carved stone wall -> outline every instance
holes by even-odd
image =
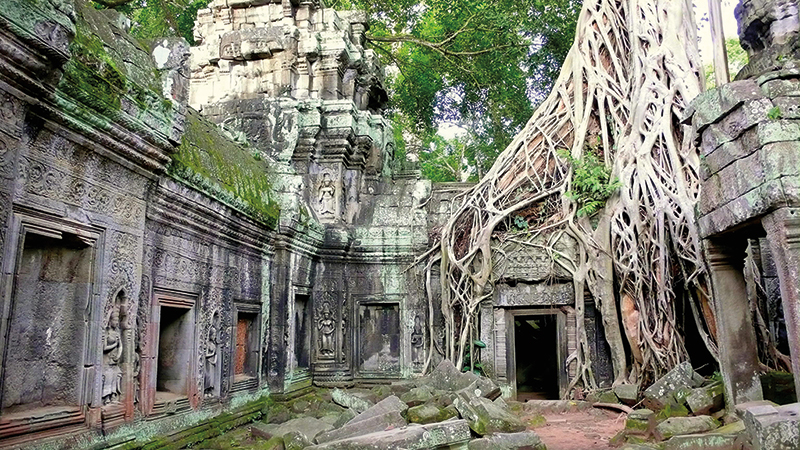
[[[78,0],[4,0],[0,5],[0,351],[0,447],[59,448],[100,448],[123,434],[138,442],[181,428],[264,394],[290,394],[313,384],[343,386],[359,383],[381,383],[421,373],[443,339],[440,308],[432,308],[425,295],[425,275],[412,263],[433,241],[453,192],[419,179],[419,173],[394,160],[392,131],[382,114],[387,97],[375,55],[363,46],[366,19],[359,13],[333,11],[316,2],[216,0],[198,14],[196,48],[174,38],[155,41],[148,50],[128,35],[127,22],[112,10],[98,10]],[[510,269],[521,279],[536,262]],[[537,283],[546,271],[536,271]]]
[[[798,42],[800,27],[797,0],[742,0],[736,10],[742,46],[748,51],[750,62],[737,76],[737,80],[701,94],[693,102],[689,118],[697,135],[703,161],[701,175],[702,183],[697,210],[699,228],[708,261],[716,312],[720,365],[726,388],[726,401],[730,405],[762,399],[757,339],[751,314],[742,313],[749,305],[743,269],[749,240],[756,265],[764,263],[771,293],[775,293],[777,275],[793,370],[796,374],[800,368],[800,317],[797,307],[800,297],[798,285],[798,208],[800,204],[800,88]],[[760,241],[770,247],[768,252],[758,251]],[[800,378],[795,377],[795,385],[800,389]]]

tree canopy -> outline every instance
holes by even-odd
[[[482,176],[531,115],[535,104],[541,101],[552,86],[573,40],[577,15],[581,2],[576,0],[383,0],[329,0],[326,5],[338,10],[357,9],[366,11],[371,19],[366,43],[380,55],[389,71],[390,113],[399,141],[400,152],[416,153],[421,161],[424,175],[436,181],[457,181],[467,177],[474,180]],[[98,4],[115,8],[127,14],[134,22],[132,33],[142,39],[181,35],[192,43],[192,30],[197,11],[207,6],[211,0],[95,0]],[[448,140],[436,134],[441,125],[454,125],[462,130],[461,136]]]
[[[371,17],[371,27],[367,35],[367,43],[381,55],[388,67],[396,69],[390,79],[390,109],[395,127],[400,128],[409,152],[419,154],[425,176],[437,181],[458,181],[468,175],[472,179],[480,178],[530,117],[534,107],[551,88],[572,43],[577,16],[581,2],[573,0],[544,1],[540,0],[456,0],[392,1],[338,0],[329,5],[339,9],[355,8],[365,10]],[[446,124],[454,125],[464,130],[464,135],[451,140],[436,135],[439,127]]]

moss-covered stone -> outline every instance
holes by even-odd
[[[202,118],[198,112],[191,110],[186,115],[186,130],[179,148],[173,156],[173,160],[168,170],[173,177],[274,228],[280,213],[278,205],[271,197],[271,184],[268,178],[268,165],[261,157],[236,144],[222,135],[217,126]]]

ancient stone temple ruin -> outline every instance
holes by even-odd
[[[781,406],[762,401],[767,394],[759,376],[762,371],[757,337],[765,328],[788,345],[796,393],[800,390],[800,323],[800,252],[798,237],[800,230],[800,87],[799,43],[800,23],[797,1],[743,0],[736,9],[740,41],[749,56],[749,62],[732,82],[706,92],[694,100],[690,119],[696,131],[703,161],[702,184],[697,214],[709,265],[716,305],[720,368],[724,379],[726,403],[742,411],[755,448],[795,448],[800,442],[797,433],[780,431],[780,427],[797,428],[797,404]],[[744,275],[748,263],[755,265],[772,303],[765,317],[776,319],[764,324],[755,323]]]
[[[370,386],[418,376],[438,363],[444,340],[441,311],[428,300],[425,273],[414,261],[431,246],[465,184],[431,184],[410,163],[395,159],[394,133],[383,114],[388,100],[382,69],[374,52],[364,47],[367,17],[356,11],[335,11],[314,0],[214,0],[197,14],[194,46],[174,37],[143,43],[130,37],[130,21],[113,10],[96,9],[84,0],[3,0],[0,4],[0,178],[0,448],[135,448],[162,434],[192,427],[197,435],[210,423],[241,424],[253,419],[267,399],[286,398],[314,387]],[[747,242],[781,297],[794,371],[800,371],[796,219],[800,140],[796,2],[776,2],[772,10],[753,0],[741,4],[742,39],[752,59],[737,81],[706,93],[696,100],[692,118],[705,154],[704,184],[698,214],[707,249],[718,310],[721,365],[730,405],[761,399],[757,349],[741,272]],[[545,252],[508,243],[496,256],[494,296],[480,306],[481,365],[509,398],[564,398],[575,367],[567,362],[577,346],[574,284]],[[592,298],[586,294],[585,320],[595,376],[602,387],[612,382],[609,352]],[[564,239],[557,249],[566,255],[575,252],[574,243]]]
[[[112,10],[97,10],[82,0],[7,0],[0,7],[0,233],[2,257],[0,343],[0,446],[86,447],[105,442],[141,442],[166,431],[195,424],[228,410],[247,418],[240,406],[263,396],[289,395],[309,387],[383,383],[416,375],[439,360],[431,346],[441,345],[440,314],[425,298],[423,275],[411,263],[430,245],[430,232],[447,217],[452,197],[465,185],[433,186],[404,161],[394,161],[394,134],[382,113],[387,100],[382,70],[373,51],[363,47],[367,21],[362,13],[335,11],[313,1],[215,0],[198,14],[193,47],[174,37],[143,44],[129,36],[130,21]],[[485,334],[487,371],[512,391],[516,386],[513,321],[547,320],[548,378],[536,388],[555,398],[564,394],[567,372],[564,360],[575,342],[571,284],[543,283],[554,275],[538,267],[540,255],[521,253],[503,264],[509,268],[496,304],[486,303],[481,333]]]

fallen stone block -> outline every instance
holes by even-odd
[[[621,450],[662,450],[659,446],[651,444],[643,443],[628,443],[621,447]]]
[[[718,383],[709,386],[693,389],[691,393],[686,398],[686,404],[691,412],[695,415],[706,415],[719,410],[724,406],[724,389],[722,383]]]
[[[664,450],[737,450],[737,436],[733,435],[714,434],[699,434],[676,436],[672,437],[664,443]]]
[[[578,411],[587,410],[592,408],[592,403],[585,401],[563,400],[529,400],[523,404],[524,411],[528,412],[544,414],[547,413],[560,413],[572,411]]]
[[[412,407],[420,405],[430,400],[434,396],[433,391],[430,387],[426,386],[419,386],[421,387],[414,388],[400,396],[400,399],[408,405],[408,407]]]
[[[773,450],[796,449],[800,448],[800,404],[793,404],[778,406],[771,402],[760,401],[742,405],[737,405],[737,409],[742,417],[745,425],[746,430],[750,437],[753,450]]]
[[[358,413],[362,413],[374,405],[374,402],[368,399],[368,395],[364,395],[363,393],[358,393],[350,391],[346,391],[338,389],[334,389],[331,393],[332,399],[335,403],[341,406],[352,409]]]
[[[396,396],[393,395],[386,398],[354,417],[349,423],[353,423],[369,419],[373,417],[384,415],[391,412],[397,412],[402,415],[408,410],[408,405]]]
[[[461,372],[448,360],[444,360],[437,365],[432,373],[425,377],[425,382],[419,385],[425,384],[435,390],[458,391],[468,387],[474,382],[474,374],[466,374]]]
[[[309,447],[306,450],[415,450],[449,448],[463,448],[471,438],[470,429],[465,420],[450,420],[445,422],[423,425],[412,424],[407,427],[334,441]]]
[[[648,435],[653,432],[656,425],[655,414],[652,410],[646,409],[638,409],[628,414],[626,421],[625,430],[630,434]]]
[[[665,375],[644,391],[644,405],[649,409],[656,411],[660,411],[668,405],[673,405],[677,406],[682,403],[675,400],[675,393],[684,390],[689,391],[695,387],[699,386],[695,373],[689,362],[684,362],[671,370]]]
[[[454,405],[462,417],[467,420],[471,429],[480,436],[493,433],[511,433],[524,431],[526,427],[524,423],[516,416],[506,409],[483,397],[472,396],[462,391],[455,400]]]
[[[417,386],[417,380],[401,380],[393,382],[389,386],[392,392],[396,395],[401,395],[411,390]]]
[[[341,413],[338,417],[336,421],[332,424],[334,428],[339,428],[355,418],[357,414],[351,409],[347,409]]]
[[[621,384],[613,388],[614,393],[621,403],[628,405],[635,405],[638,401],[638,386],[630,384]]]
[[[320,444],[329,442],[336,441],[378,432],[382,432],[388,430],[406,426],[407,422],[398,411],[391,411],[379,416],[375,416],[356,422],[351,421],[339,428],[316,435],[316,442]]]
[[[283,437],[284,450],[302,450],[312,445],[311,443],[304,434],[298,431],[293,431],[286,433]]]
[[[407,414],[407,418],[410,423],[426,424],[430,423],[439,422],[458,416],[458,412],[454,406],[452,405],[442,408],[430,403],[426,403],[409,409]]]
[[[714,419],[709,416],[697,416],[693,417],[672,417],[660,423],[656,426],[653,434],[656,439],[660,441],[666,440],[674,436],[704,433],[715,429],[719,426]]]
[[[468,450],[515,450],[519,449],[534,450],[546,450],[546,448],[537,434],[531,430],[517,433],[499,433],[472,440],[468,446]]]
[[[264,439],[269,439],[272,437],[282,437],[291,432],[300,432],[310,443],[319,434],[333,429],[333,426],[321,420],[310,417],[301,417],[276,425],[277,424],[254,423],[250,429],[252,435]]]

